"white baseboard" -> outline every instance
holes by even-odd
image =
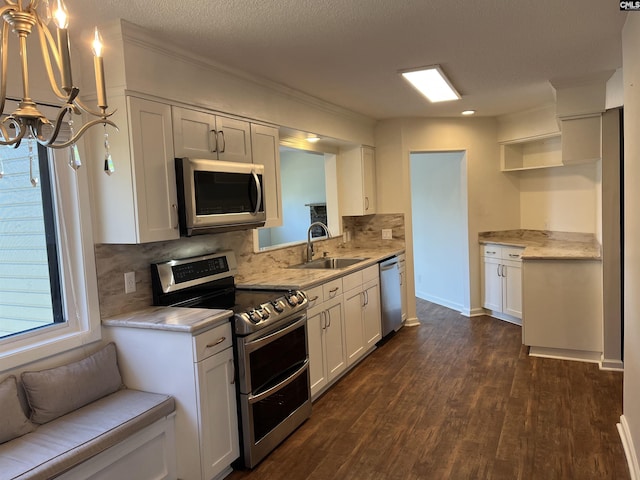
[[[624,372],[624,364],[621,360],[605,359],[603,358],[600,362],[600,369],[608,371],[617,371]]]
[[[514,324],[522,327],[522,319],[500,312],[495,312],[497,311],[483,309],[483,314],[488,315],[494,318]]]
[[[623,446],[629,469],[631,480],[640,480],[640,467],[634,446],[633,439],[628,424],[624,415],[620,417],[621,422],[617,424],[617,426]]]
[[[464,310],[464,306],[460,303],[454,302],[450,300],[427,294],[423,292],[416,292],[416,297],[439,305],[461,312]]]
[[[474,308],[470,310],[469,309],[469,314],[466,316],[473,317],[474,317],[486,315],[486,311],[482,308]]]
[[[419,326],[420,324],[420,322],[418,318],[416,317],[408,317],[404,324],[405,327],[410,327]]]
[[[601,352],[596,352],[573,350],[552,348],[531,346],[529,348],[529,355],[531,356],[557,359],[575,361],[580,361],[600,364],[601,358]]]

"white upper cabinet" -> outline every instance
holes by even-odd
[[[253,156],[253,163],[264,165],[264,175],[263,179],[265,196],[264,200],[267,217],[265,227],[272,227],[281,226],[283,221],[282,216],[282,203],[280,173],[279,130],[274,127],[256,124],[251,124],[251,140]]]
[[[120,130],[115,132],[108,128],[111,151],[116,171],[109,175],[104,174],[104,129],[92,128],[87,132],[89,157],[92,161],[85,160],[91,173],[94,210],[95,242],[100,243],[114,243],[131,244],[179,239],[176,186],[171,121],[171,107],[165,104],[133,97],[115,96],[110,98],[110,104],[116,111],[113,118]]]
[[[205,158],[236,162],[252,163],[251,134],[251,127],[248,121],[175,106],[172,108],[173,122],[173,135],[176,157]]]
[[[375,155],[373,147],[363,146],[357,148],[341,150],[338,163],[338,175],[341,215],[348,216],[370,215],[376,213],[376,188]]]

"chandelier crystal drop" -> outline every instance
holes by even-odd
[[[53,0],[53,12],[47,0],[4,0],[4,6],[0,7],[0,15],[4,21],[2,27],[0,45],[0,111],[2,115],[0,122],[0,145],[18,147],[23,139],[31,137],[36,141],[46,147],[57,149],[70,147],[70,163],[75,168],[80,167],[80,160],[77,150],[76,142],[90,127],[101,124],[118,128],[109,118],[114,112],[107,112],[107,106],[101,38],[96,27],[94,34],[94,64],[97,94],[97,110],[90,109],[78,99],[79,90],[73,83],[68,32],[69,16],[63,0]],[[55,120],[49,120],[40,110],[30,95],[30,81],[27,54],[27,40],[32,32],[38,40],[50,87],[61,103]],[[20,65],[22,80],[22,97],[18,103],[18,108],[10,113],[4,111],[7,98],[7,76],[9,37],[10,30],[18,36]],[[70,137],[63,140],[58,139],[62,127],[65,122],[72,124],[71,116],[83,113],[97,117],[81,126],[76,132],[72,130]],[[55,40],[49,25],[55,28]]]

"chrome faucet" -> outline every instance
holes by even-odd
[[[315,225],[323,228],[325,230],[327,238],[332,238],[328,228],[324,223],[320,222],[313,222],[309,227],[307,233],[307,262],[309,262],[313,259],[314,251],[313,246],[311,242],[311,231]]]

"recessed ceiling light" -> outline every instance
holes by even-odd
[[[314,135],[309,135],[306,139],[307,141],[311,143],[315,143],[319,141],[320,139],[318,136]]]
[[[461,112],[461,114],[467,116],[473,115],[477,112],[474,110],[465,110]]]
[[[408,81],[431,102],[440,102],[460,99],[461,97],[446,77],[438,65],[400,72],[404,78]]]

